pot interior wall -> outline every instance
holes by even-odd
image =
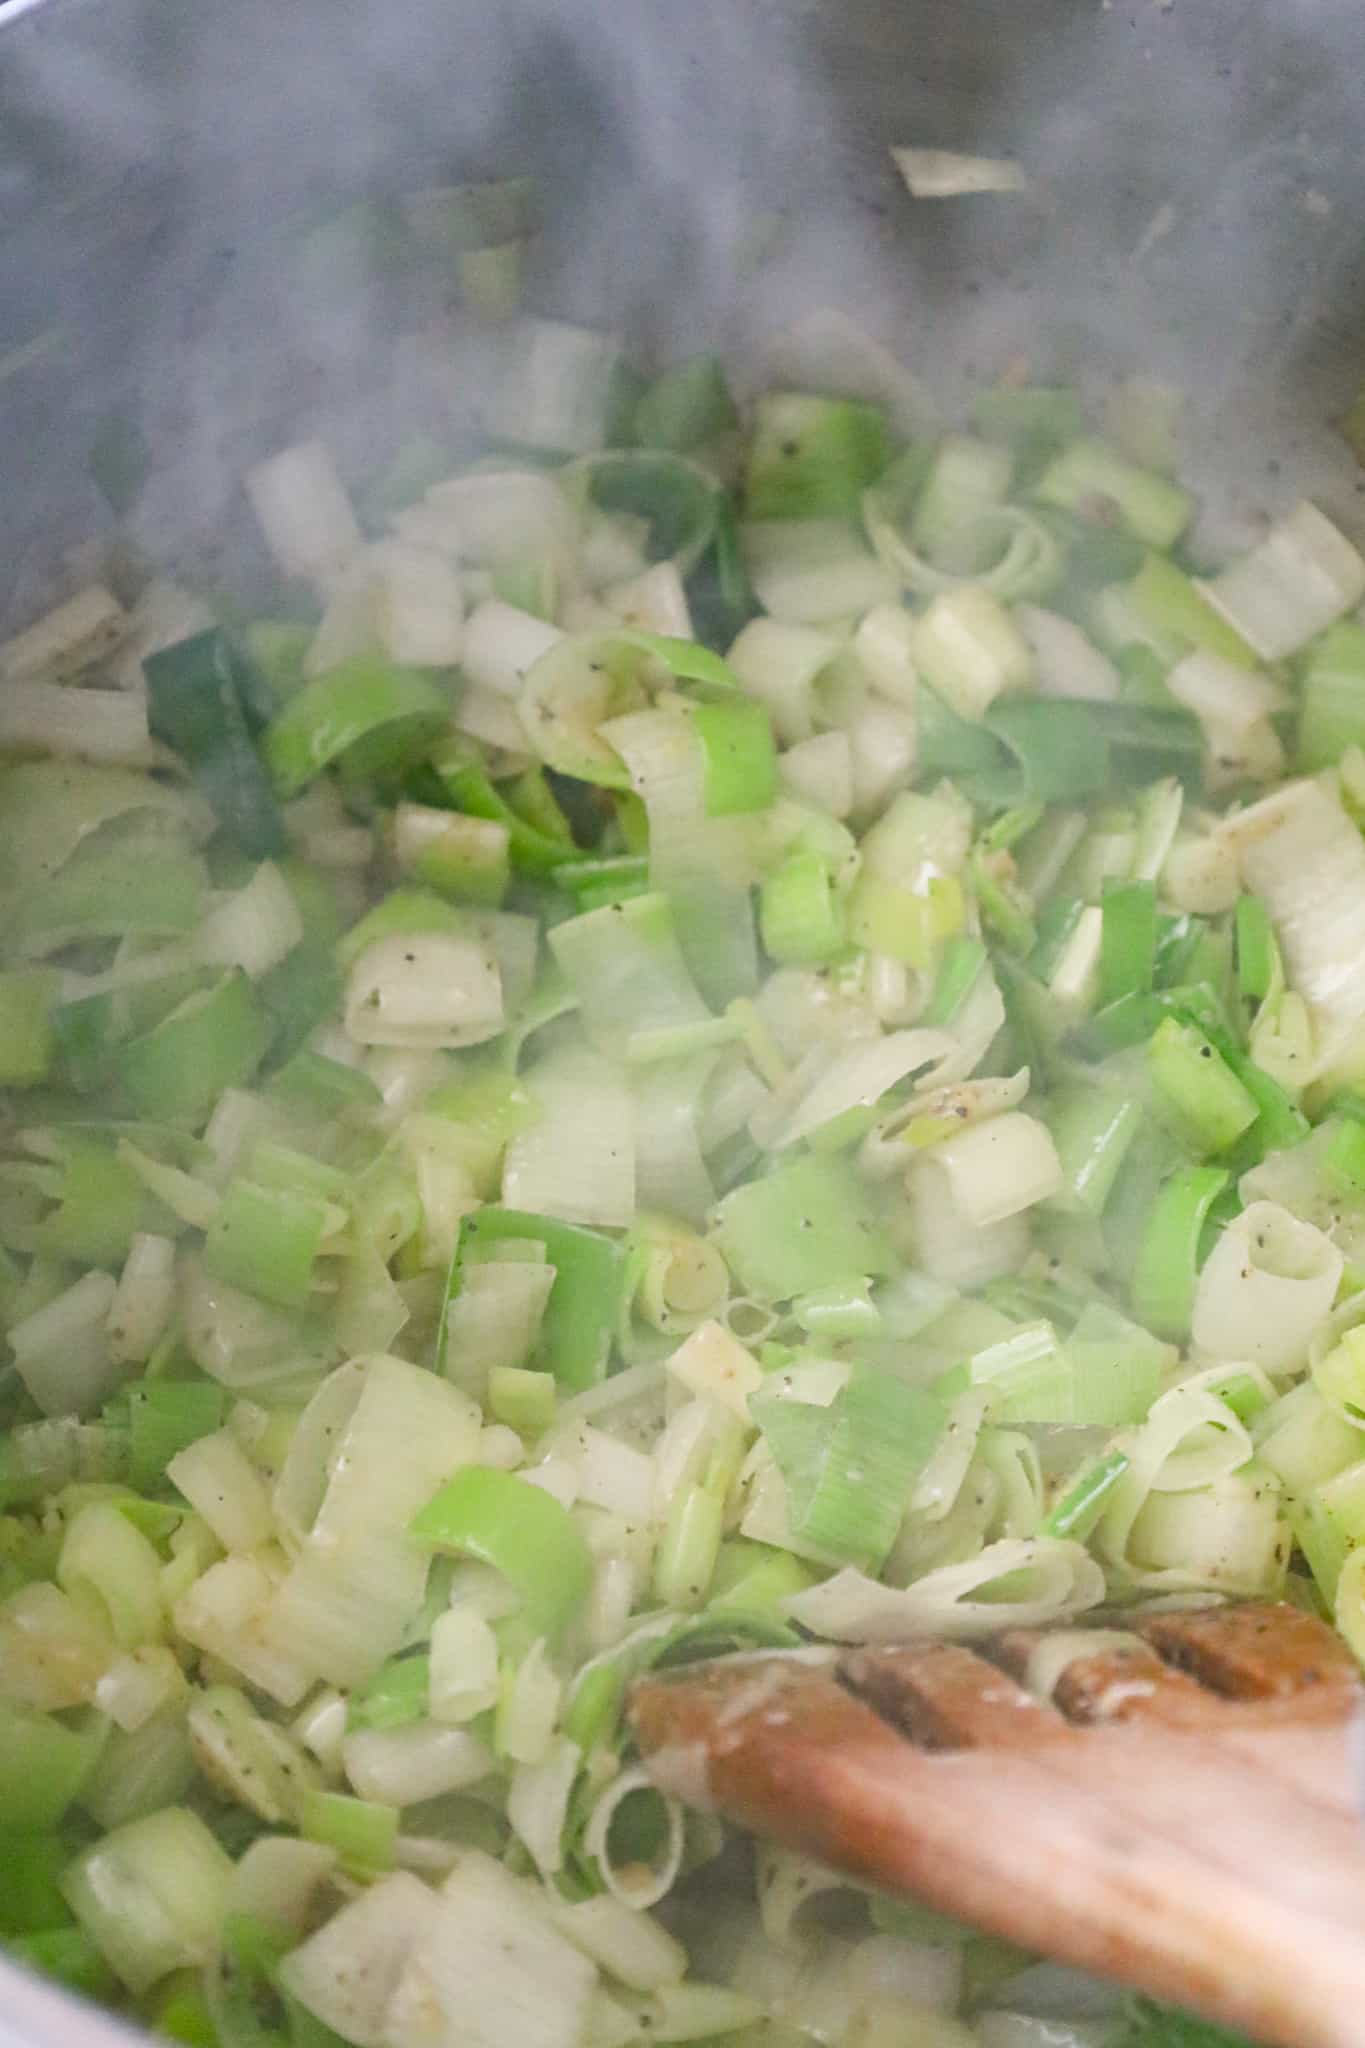
[[[153,476],[122,533],[152,559],[249,577],[251,541],[237,483],[253,456],[321,427],[357,474],[435,411],[465,417],[490,373],[488,349],[448,347],[441,305],[372,264],[318,281],[307,229],[352,204],[462,177],[530,172],[540,181],[545,224],[532,287],[535,308],[625,329],[647,350],[722,344],[742,356],[757,334],[815,303],[841,304],[903,354],[945,398],[1024,352],[1043,376],[1174,375],[1193,388],[1198,473],[1218,477],[1214,524],[1231,539],[1284,490],[1273,467],[1308,479],[1348,521],[1355,483],[1324,425],[1361,378],[1359,223],[1365,191],[1356,0],[819,0],[626,0],[410,0],[383,10],[350,0],[217,0],[53,0],[23,10],[0,39],[0,199],[7,225],[0,316],[0,438],[8,487],[0,504],[0,606],[12,618],[33,610],[62,575],[62,555],[112,523],[87,474],[90,443],[114,421],[146,436]],[[1037,183],[1030,197],[912,204],[886,156],[895,140],[1018,154]]]

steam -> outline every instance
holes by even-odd
[[[744,360],[764,335],[820,305],[836,304],[952,400],[1021,355],[1046,379],[1143,372],[1189,383],[1205,451],[1230,481],[1224,504],[1234,534],[1286,493],[1266,461],[1319,481],[1328,507],[1351,516],[1320,425],[1359,379],[1354,267],[1363,200],[1354,1],[1037,0],[1025,10],[986,0],[667,0],[291,0],[232,0],[193,9],[161,0],[49,1],[0,32],[0,199],[7,220],[6,291],[0,302],[0,432],[6,452],[4,606],[20,616],[51,590],[63,549],[109,526],[85,470],[93,431],[116,414],[140,423],[154,460],[131,534],[146,555],[238,580],[251,545],[239,478],[254,458],[319,431],[358,481],[415,429],[444,435],[457,453],[502,351],[376,264],[315,290],[299,253],[305,228],[360,202],[464,178],[532,173],[541,191],[543,237],[533,272],[532,309],[622,331],[645,360],[712,346]],[[1031,192],[915,204],[900,185],[887,151],[905,143],[1015,156],[1030,174]],[[5,351],[56,335],[32,364],[4,374]]]

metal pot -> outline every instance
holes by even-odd
[[[439,304],[415,309],[426,347],[395,344],[405,316],[380,261],[317,288],[306,257],[307,225],[348,207],[463,177],[530,171],[544,199],[536,306],[679,348],[707,342],[743,352],[756,334],[817,303],[839,304],[888,342],[947,398],[1023,353],[1046,379],[1144,371],[1188,382],[1194,401],[1192,475],[1210,485],[1210,523],[1233,539],[1307,487],[1358,537],[1365,528],[1356,470],[1329,427],[1365,372],[1359,223],[1365,216],[1359,0],[741,0],[400,0],[386,7],[346,0],[0,0],[0,205],[5,223],[0,328],[0,616],[20,625],[72,575],[67,551],[119,537],[151,561],[249,585],[253,542],[238,483],[249,460],[321,427],[356,476],[411,418],[454,407],[481,373],[499,346],[441,325]],[[1034,180],[1028,195],[911,203],[886,155],[896,141],[1017,155]],[[0,1964],[0,2044],[113,2043],[128,2036],[108,2019]],[[111,421],[135,424],[152,454],[151,479],[119,527],[90,482],[89,448]]]

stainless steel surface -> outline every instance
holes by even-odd
[[[1026,350],[1041,376],[1171,373],[1194,387],[1195,473],[1214,483],[1206,532],[1237,535],[1306,479],[1357,536],[1365,530],[1365,499],[1329,423],[1365,372],[1360,223],[1365,217],[1365,20],[1358,0],[694,0],[44,0],[0,0],[0,616],[20,623],[61,581],[64,552],[114,531],[85,469],[92,435],[112,417],[137,420],[153,448],[155,475],[123,536],[148,556],[249,584],[255,545],[237,481],[247,461],[297,433],[324,428],[355,475],[409,423],[462,407],[480,358],[470,357],[453,393],[433,371],[446,346],[434,304],[403,303],[381,271],[354,280],[345,315],[301,275],[300,229],[351,201],[497,170],[537,174],[546,207],[535,307],[625,328],[649,345],[715,342],[740,351],[803,305],[842,304],[948,395]],[[885,155],[892,141],[1017,153],[1039,182],[1035,197],[911,204]],[[96,2042],[108,2026],[0,1966],[0,2043]],[[395,345],[406,323],[425,329],[429,346]]]

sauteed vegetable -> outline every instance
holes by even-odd
[[[1092,422],[1073,391],[1006,381],[950,433],[925,433],[905,373],[843,322],[824,315],[786,347],[783,381],[741,408],[716,360],[681,362],[642,386],[605,338],[553,322],[522,322],[484,459],[452,476],[411,453],[362,515],[321,442],[284,449],[245,479],[278,575],[276,599],[250,621],[159,580],[123,600],[93,585],[0,647],[0,1315],[7,1343],[0,1450],[0,1926],[19,1955],[188,2043],[585,2048],[729,2037],[755,2047],[1112,2041],[1112,2021],[1039,2024],[1013,2013],[1022,1956],[725,1834],[653,1790],[626,1745],[622,1693],[644,1668],[736,1647],[976,1634],[1171,1598],[1281,1595],[1325,1609],[1365,1655],[1365,842],[1365,559],[1316,505],[1280,505],[1249,555],[1214,567],[1189,537],[1196,499],[1164,466],[1170,421],[1140,390]],[[1143,2010],[1120,2038],[1175,2041],[1177,2023]]]

